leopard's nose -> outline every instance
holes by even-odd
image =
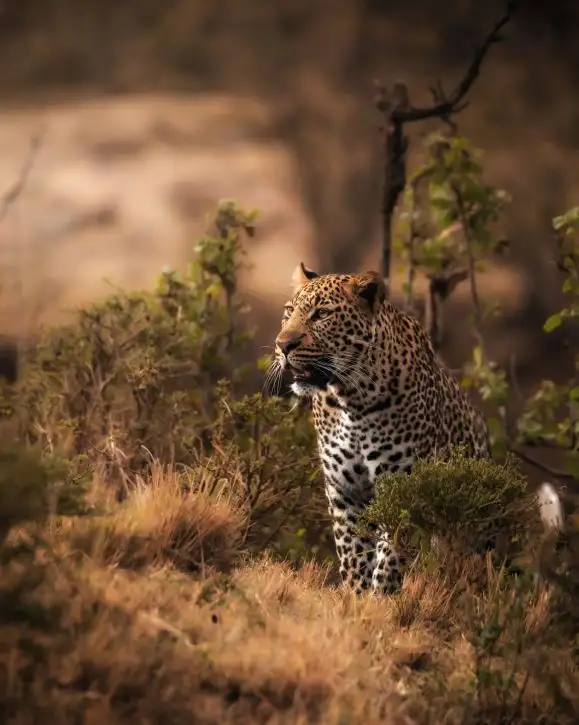
[[[293,332],[289,334],[282,333],[276,338],[276,343],[286,357],[288,356],[291,351],[297,349],[300,345],[304,335],[303,333],[297,333]]]
[[[280,346],[285,356],[287,357],[291,351],[299,347],[301,341],[297,340],[291,340],[280,345]]]

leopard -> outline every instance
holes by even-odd
[[[310,403],[342,585],[358,594],[391,595],[401,588],[405,565],[404,556],[394,545],[392,533],[380,528],[362,534],[360,523],[363,512],[375,496],[376,480],[383,475],[411,472],[415,460],[429,458],[459,445],[468,457],[491,458],[489,429],[481,412],[438,357],[428,333],[416,317],[394,305],[389,299],[387,283],[379,273],[372,271],[354,274],[320,274],[306,267],[302,261],[292,274],[293,295],[285,306],[272,360],[280,375],[289,373],[292,393]]]

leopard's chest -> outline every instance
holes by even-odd
[[[365,414],[350,413],[346,410],[336,408],[331,410],[331,414],[315,416],[320,458],[326,479],[344,487],[359,490],[366,499],[373,494],[375,479],[381,474],[406,469],[414,460],[414,448],[399,431],[395,420],[390,419],[381,411]]]

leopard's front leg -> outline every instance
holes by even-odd
[[[376,561],[373,569],[371,586],[374,594],[392,594],[399,590],[402,583],[404,563],[403,559],[395,549],[391,536],[385,526],[378,526],[376,532],[376,541],[375,545]],[[375,456],[365,462],[372,481],[376,481],[377,477],[387,471],[389,467],[388,453],[383,453]],[[403,462],[403,470],[408,473],[411,468],[411,462],[407,460]]]
[[[360,594],[372,587],[373,573],[376,562],[376,549],[374,541],[361,537],[357,532],[357,524],[364,505],[354,493],[345,489],[342,481],[338,481],[326,476],[326,492],[333,529],[337,554],[340,562],[340,574],[343,582],[352,588],[356,593]]]
[[[403,564],[400,556],[394,548],[389,534],[384,527],[379,529],[376,544],[376,563],[372,573],[372,589],[375,594],[391,594],[395,592],[399,589],[402,582],[403,574]]]

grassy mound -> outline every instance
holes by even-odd
[[[125,501],[96,516],[79,521],[63,521],[59,530],[73,550],[84,553],[101,566],[110,566],[137,571],[164,566],[180,571],[194,573],[211,569],[226,570],[231,567],[240,553],[245,523],[243,513],[236,504],[230,491],[223,490],[210,496],[205,490],[189,491],[184,476],[162,466],[155,465],[148,480],[141,480]]]
[[[15,526],[0,550],[0,707],[6,722],[22,725],[45,720],[58,725],[72,722],[218,725],[222,723],[322,723],[326,725],[395,723],[414,725],[441,722],[457,725],[485,722],[560,725],[575,722],[579,704],[575,684],[579,674],[568,634],[558,625],[553,592],[513,584],[489,564],[489,586],[485,591],[472,587],[468,559],[456,579],[440,571],[410,573],[398,598],[358,598],[327,583],[327,569],[310,562],[298,571],[265,555],[247,559],[241,543],[247,522],[243,511],[215,485],[202,491],[186,490],[176,472],[160,467],[134,496],[93,517],[59,517]]]

